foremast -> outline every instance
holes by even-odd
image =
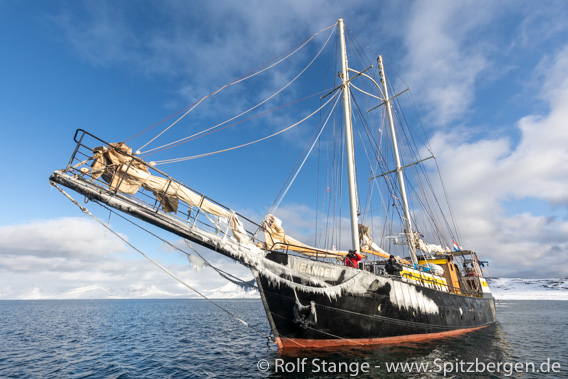
[[[400,191],[406,229],[405,231],[411,259],[414,264],[418,266],[418,260],[416,254],[416,250],[414,238],[414,234],[412,230],[412,225],[406,192],[402,165],[401,164],[393,118],[392,114],[391,103],[389,96],[387,83],[383,63],[382,57],[380,54],[377,59],[379,67],[379,73],[381,77],[381,83],[383,87],[384,95],[384,102],[386,107],[394,154],[395,158],[396,170]]]
[[[349,198],[352,242],[352,249],[360,253],[360,247],[358,225],[358,213],[357,192],[355,176],[355,166],[354,153],[353,136],[351,114],[351,107],[349,85],[349,81],[348,66],[346,50],[343,19],[339,19],[338,24],[340,35],[341,63],[342,73],[341,77],[342,81],[343,93],[344,127],[345,132],[346,152],[348,175]]]

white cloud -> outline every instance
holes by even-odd
[[[410,20],[404,37],[408,53],[408,81],[423,100],[432,110],[428,116],[433,122],[443,125],[454,121],[468,111],[473,101],[476,82],[481,73],[489,67],[491,63],[487,56],[492,49],[487,41],[476,39],[478,33],[495,15],[495,5],[485,2],[482,7],[478,2],[430,1],[432,2],[415,2],[410,13]]]
[[[125,248],[117,238],[111,235],[101,238],[101,227],[95,223],[85,219],[69,217],[57,219],[35,221],[24,224],[4,226],[0,228],[0,253],[4,255],[25,255],[38,258],[79,258],[91,261],[109,254],[124,252]]]
[[[262,58],[270,58],[294,45],[307,35],[334,22],[341,2],[331,3],[320,0],[307,3],[303,1],[272,2],[250,1],[245,6],[239,2],[217,0],[207,3],[167,1],[152,10],[152,17],[131,7],[104,1],[95,4],[87,2],[73,9],[68,8],[50,19],[66,32],[66,36],[79,54],[90,63],[103,66],[126,63],[148,74],[158,74],[176,77],[183,75],[194,85],[204,84],[205,80],[223,83],[230,79],[235,79],[237,74],[243,74]]]
[[[185,287],[154,265],[137,254],[124,254],[130,251],[121,241],[110,233],[106,234],[101,226],[85,218],[61,218],[63,219],[41,220],[26,224],[0,227],[0,288],[5,292],[31,285],[70,288],[95,284],[105,287],[118,289],[154,286],[161,290],[181,295],[194,296],[193,292]],[[205,268],[198,272],[191,269],[186,258],[179,253],[179,259],[173,258],[174,263],[166,263],[173,259],[152,251],[144,251],[150,256],[187,283],[199,291],[208,292],[224,286],[227,282],[211,269]],[[212,252],[203,253],[212,264],[245,280],[249,280],[253,277],[248,269]],[[176,245],[182,246],[179,240]]]
[[[531,48],[546,41],[567,30],[568,26],[565,20],[568,19],[568,10],[563,2],[549,2],[544,6],[536,5],[531,2],[524,3],[514,2],[514,6],[508,9],[514,13],[520,10],[525,16],[518,26],[518,33],[512,44],[511,48]]]
[[[438,157],[444,174],[451,180],[447,182],[448,192],[457,200],[454,204],[463,233],[482,255],[489,255],[497,268],[491,270],[496,274],[540,276],[549,275],[563,276],[567,274],[568,253],[568,221],[546,215],[548,210],[542,210],[542,214],[533,214],[526,212],[511,215],[504,202],[522,201],[527,198],[565,208],[568,200],[565,189],[568,185],[568,170],[563,163],[568,161],[568,130],[566,126],[568,111],[565,106],[568,102],[568,45],[552,57],[543,58],[535,74],[544,78],[541,95],[551,105],[547,115],[530,115],[523,118],[516,124],[522,136],[517,146],[507,137],[497,139],[466,142],[466,136],[454,134],[450,135],[439,134],[433,139],[434,151],[439,151]]]

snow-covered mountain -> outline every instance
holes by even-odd
[[[130,286],[123,288],[110,288],[94,284],[73,288],[55,288],[41,287],[34,285],[28,287],[16,289],[10,288],[4,288],[0,289],[0,300],[45,300],[68,299],[157,299],[188,298],[201,298],[194,293],[184,289],[174,292],[163,290],[153,285],[147,286]],[[232,283],[227,283],[226,285],[212,290],[201,291],[206,297],[216,299],[256,298],[260,296],[256,290],[245,290],[238,286]]]
[[[538,279],[512,278],[487,278],[489,286],[496,299],[503,300],[568,300],[568,277],[564,278]]]
[[[260,298],[259,292],[255,289],[251,290],[247,290],[233,283],[228,283],[223,286],[213,290],[207,291],[206,296],[210,298],[219,299],[226,299],[233,298],[231,299],[244,298]]]
[[[196,294],[184,289],[174,292],[161,289],[153,285],[145,286],[130,286],[123,288],[113,288],[92,284],[75,288],[58,288],[40,287],[35,285],[24,288],[0,288],[0,299],[9,300],[75,299],[160,299],[183,298],[200,298]],[[488,278],[489,285],[494,296],[500,300],[568,300],[568,278],[540,279],[508,278]],[[246,290],[232,283],[228,283],[218,288],[201,292],[209,298],[219,299],[258,298],[260,294],[255,290]]]

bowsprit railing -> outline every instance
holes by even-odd
[[[235,219],[241,223],[239,230],[251,241],[256,244],[263,242],[264,233],[259,233],[261,226],[236,212],[176,180],[135,155],[123,144],[109,143],[82,129],[77,129],[74,138],[76,145],[65,171],[69,175],[80,177],[103,188],[116,196],[123,196],[144,207],[150,208],[155,212],[165,214],[192,227],[226,237],[230,237],[230,231],[235,229]]]

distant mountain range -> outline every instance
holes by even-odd
[[[0,289],[0,300],[44,300],[67,299],[149,299],[202,298],[190,291],[180,291],[175,293],[162,290],[154,285],[146,286],[134,286],[123,288],[111,288],[95,284],[70,289],[68,288],[55,288],[41,287],[34,285],[25,288],[15,289]],[[216,299],[256,298],[260,296],[256,290],[245,290],[238,286],[232,283],[227,283],[226,285],[212,290],[203,291],[203,294],[209,298]]]
[[[123,288],[112,288],[94,284],[70,289],[41,287],[33,285],[25,288],[14,289],[10,288],[0,289],[0,300],[39,300],[62,299],[150,299],[201,298],[197,295],[189,291],[182,291],[174,293],[163,290],[153,285],[145,286],[134,286]],[[568,300],[568,277],[567,278],[539,279],[507,278],[488,278],[489,285],[495,297],[500,300]],[[228,283],[223,286],[212,290],[202,291],[207,298],[215,299],[259,298],[257,290],[246,290],[232,283]]]
[[[568,300],[568,277],[563,278],[532,279],[520,278],[487,278],[492,292],[497,299],[506,300]]]

